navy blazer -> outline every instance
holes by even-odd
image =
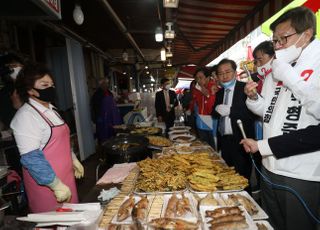
[[[247,107],[245,103],[247,97],[244,91],[245,83],[238,81],[236,81],[233,94],[229,117],[230,117],[233,134],[239,141],[243,138],[240,130],[238,126],[237,121],[239,118],[242,122],[247,137],[254,138],[254,122],[258,117],[252,113]],[[216,94],[216,98],[215,103],[213,107],[212,114],[213,118],[218,119],[218,128],[219,126],[220,114],[215,110],[216,106],[223,103],[224,94],[224,90],[219,90]]]

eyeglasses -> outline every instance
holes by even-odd
[[[223,72],[219,72],[218,71],[217,76],[219,76],[219,77],[224,75],[228,75],[232,73],[234,73],[234,71],[232,70],[228,70],[230,71]]]
[[[282,36],[278,39],[276,39],[272,40],[273,45],[276,46],[278,42],[280,45],[285,45],[287,43],[287,39],[292,36],[298,33],[296,32],[294,33],[289,35],[283,36]]]

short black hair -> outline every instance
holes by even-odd
[[[211,76],[211,73],[208,68],[204,67],[199,67],[199,69],[198,67],[193,75],[194,79],[198,73],[201,72],[205,75],[206,79],[207,78]]]
[[[217,71],[219,67],[224,64],[231,64],[233,70],[236,71],[237,67],[237,64],[233,60],[225,58],[226,59],[222,59],[217,65]]]
[[[217,67],[219,66],[216,65],[214,65],[212,66],[210,72],[211,70],[211,74],[214,73],[218,72],[217,71]]]
[[[298,34],[300,34],[308,29],[312,29],[313,31],[313,37],[310,39],[312,40],[314,39],[316,32],[316,18],[314,14],[309,8],[302,6],[288,10],[283,14],[270,25],[270,29],[275,32],[275,29],[279,24],[290,20],[291,24],[291,26],[295,29]]]
[[[14,53],[9,53],[7,54],[2,56],[1,59],[2,64],[5,65],[13,63],[17,63],[24,64],[23,59],[16,54]]]
[[[167,78],[162,78],[160,83],[161,83],[162,86],[164,83],[169,81],[169,79]]]
[[[257,45],[253,51],[253,57],[256,58],[257,58],[256,56],[258,51],[260,51],[265,54],[268,54],[270,56],[274,56],[275,54],[274,47],[272,41],[266,41],[262,42],[258,45]]]
[[[17,92],[22,102],[28,102],[29,98],[29,96],[28,91],[32,89],[34,86],[35,82],[39,79],[43,78],[45,75],[49,75],[49,77],[53,80],[54,80],[53,76],[50,71],[45,65],[38,63],[29,63],[20,71],[17,77],[16,84],[15,84]]]

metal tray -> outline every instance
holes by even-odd
[[[258,211],[257,213],[251,216],[253,220],[255,220],[268,219],[268,215],[265,212],[253,198],[245,191],[240,191],[242,192],[233,192],[225,193],[221,194],[222,198],[226,201],[227,200],[227,196],[233,194],[238,194],[244,196],[250,200],[255,207],[256,205],[256,207]]]
[[[200,214],[202,219],[203,225],[203,229],[210,229],[208,223],[208,221],[212,218],[205,217],[205,211],[210,210],[214,210],[218,208],[222,207],[224,206],[201,206],[200,209]],[[248,228],[244,229],[245,230],[257,230],[257,227],[250,216],[245,209],[241,206],[238,207],[242,210],[242,211],[248,225]]]
[[[148,192],[138,191],[136,187],[134,191],[133,190],[134,194],[141,195],[164,195],[168,194],[179,193],[188,191],[188,190],[187,186],[186,188],[180,190],[170,191],[156,191],[150,192],[152,191]]]
[[[255,221],[253,222],[257,225],[258,224],[264,224],[262,225],[267,226],[265,227],[269,230],[274,230],[274,229],[270,224],[268,221],[264,220],[258,220],[260,221]]]
[[[113,218],[111,222],[113,224],[132,224],[133,222],[132,215],[130,214],[125,220],[121,221],[117,221],[117,213]],[[147,198],[149,201],[148,207],[147,210],[147,214],[145,220],[142,222],[145,223],[148,221],[148,216],[154,197],[155,196],[147,196]],[[139,196],[134,196],[135,201],[135,205],[139,200],[140,202],[141,197]],[[123,203],[129,198],[129,196],[125,196],[125,199],[124,197],[123,201],[119,207],[120,208]]]
[[[186,220],[187,221],[196,223],[198,220],[198,213],[196,207],[196,203],[195,205],[194,199],[191,193],[187,192],[184,193],[184,196],[189,199],[191,211],[180,217],[176,217],[174,218]],[[161,217],[165,217],[165,213],[167,208],[168,202],[172,195],[173,194],[168,194],[164,195],[164,202],[163,204],[161,213]],[[177,198],[179,198],[180,199],[182,197],[181,193],[176,193]]]
[[[193,190],[190,186],[188,182],[188,190],[193,193],[200,194],[204,194],[213,193],[211,192],[216,193],[228,193],[239,192],[243,191],[243,189],[235,190],[224,190],[208,191],[199,191]]]

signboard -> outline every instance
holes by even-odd
[[[50,19],[56,19],[60,20],[61,18],[61,4],[60,0],[32,0],[32,2],[39,6],[39,7],[47,13]]]

